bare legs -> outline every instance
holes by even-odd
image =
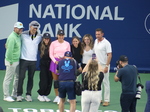
[[[52,72],[52,76],[54,81],[58,80],[58,75]],[[55,88],[54,86],[55,95],[58,96],[58,88]]]
[[[75,112],[76,108],[76,100],[75,99],[73,100],[69,100],[70,104],[70,112]],[[64,112],[64,108],[65,98],[60,98],[59,109],[60,112]]]

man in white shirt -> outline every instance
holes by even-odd
[[[94,51],[98,60],[104,71],[104,77],[103,81],[104,89],[104,99],[103,106],[108,106],[110,101],[110,87],[109,76],[110,64],[112,56],[112,50],[110,42],[105,38],[103,37],[104,35],[104,33],[102,29],[98,28],[97,30],[96,28],[95,36],[96,34],[96,39],[94,43]]]
[[[41,42],[42,36],[40,33],[39,35],[37,31],[40,26],[40,24],[36,21],[32,21],[29,25],[30,29],[28,31],[24,31],[21,36],[22,47],[21,48],[21,55],[20,64],[19,79],[17,93],[17,101],[20,102],[22,101],[23,88],[23,84],[25,77],[26,69],[28,70],[28,74],[27,87],[26,97],[25,99],[30,102],[32,101],[31,94],[31,93],[33,86],[33,79],[36,68],[37,55],[38,51],[38,44]]]

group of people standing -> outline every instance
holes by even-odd
[[[41,25],[36,21],[32,21],[29,25],[29,30],[23,32],[23,24],[20,22],[16,22],[14,26],[14,30],[8,37],[5,45],[6,49],[5,60],[6,72],[3,83],[4,100],[6,101],[13,102],[16,97],[16,101],[21,102],[23,99],[23,87],[26,71],[28,69],[28,78],[27,82],[26,95],[25,100],[32,102],[32,97],[33,79],[36,68],[38,49],[40,52],[40,71],[39,78],[40,78],[38,94],[38,101],[45,101],[49,102],[51,100],[47,96],[51,93],[52,81],[54,81],[54,86],[55,98],[53,102],[63,104],[64,94],[61,94],[61,88],[58,89],[57,84],[59,79],[60,86],[66,80],[71,82],[75,80],[75,78],[71,80],[60,77],[63,73],[60,72],[62,68],[65,73],[72,68],[65,68],[69,67],[70,62],[75,63],[79,66],[73,68],[80,68],[80,73],[82,69],[83,71],[82,79],[85,86],[82,93],[86,95],[82,95],[82,100],[83,110],[87,111],[85,103],[90,103],[93,98],[90,94],[93,94],[90,92],[94,92],[94,94],[97,94],[94,99],[96,99],[97,104],[95,109],[94,105],[90,110],[97,109],[102,101],[104,106],[108,106],[110,101],[110,93],[109,74],[110,64],[112,56],[112,50],[110,42],[104,37],[104,33],[102,29],[98,28],[95,32],[96,39],[95,42],[91,34],[85,34],[82,39],[82,41],[76,36],[72,38],[72,44],[64,40],[65,34],[63,30],[58,30],[56,40],[51,41],[51,37],[49,33],[44,33],[43,36],[37,32]],[[13,89],[12,94],[9,93],[9,86],[14,76]],[[104,99],[102,99],[102,92],[101,87],[102,81],[104,84]],[[92,61],[92,54],[95,53],[97,58]],[[68,61],[68,57],[72,57],[76,62]],[[68,98],[70,102],[76,98],[71,96]],[[87,100],[86,98],[87,94],[92,97]],[[60,64],[61,61],[67,59],[63,62],[65,65]],[[67,52],[72,53],[67,57]],[[74,111],[74,105],[72,109]]]
[[[32,93],[34,73],[35,74],[38,51],[39,49],[40,55],[40,61],[39,88],[37,91],[39,95],[38,95],[37,99],[42,102],[48,102],[52,100],[47,96],[51,93],[52,83],[54,80],[54,87],[55,97],[53,102],[59,103],[59,108],[60,112],[64,112],[64,106],[66,95],[68,95],[68,99],[70,103],[70,112],[75,112],[76,102],[76,97],[74,88],[75,84],[76,77],[77,71],[76,73],[77,68],[81,74],[82,71],[82,85],[83,89],[81,98],[81,102],[82,112],[97,112],[99,107],[100,103],[103,103],[103,106],[108,106],[110,103],[110,87],[109,76],[110,64],[112,56],[112,50],[110,42],[105,38],[103,30],[99,28],[95,30],[95,35],[96,37],[95,42],[91,34],[86,34],[84,35],[81,42],[79,37],[75,36],[72,39],[72,44],[64,40],[65,34],[63,30],[58,30],[56,40],[51,41],[51,37],[49,33],[44,33],[43,36],[37,32],[40,27],[40,24],[36,21],[32,21],[29,25],[29,30],[23,32],[24,27],[21,22],[15,22],[14,29],[7,39],[5,46],[6,49],[5,58],[6,73],[4,78],[3,85],[4,100],[10,102],[16,101],[20,102],[25,98],[22,96],[23,92],[23,87],[24,81],[26,74],[26,70],[28,70],[28,77],[26,91],[26,95],[25,100],[31,102],[32,100]],[[137,72],[137,68],[132,65],[129,65],[127,56],[121,55],[118,61],[118,69],[114,77],[115,82],[120,81],[122,85],[122,93],[120,99],[120,104],[123,112],[136,112],[136,98],[135,100],[137,79],[138,74]],[[10,94],[9,87],[11,82],[14,77],[13,85],[12,94]],[[147,100],[145,112],[149,112],[149,104]],[[146,85],[148,96],[149,94],[149,81]],[[104,90],[104,96],[102,99],[102,90]],[[92,57],[92,53],[96,55],[96,57]],[[103,88],[102,83],[104,86]]]
[[[38,52],[38,46],[42,39],[42,35],[37,33],[39,32],[37,31],[40,26],[40,24],[36,21],[32,21],[29,25],[29,30],[27,31],[22,32],[24,27],[23,28],[23,24],[20,22],[16,22],[14,26],[14,30],[9,36],[7,39],[5,46],[6,50],[5,59],[6,72],[3,83],[4,100],[7,101],[11,102],[16,101],[13,99],[16,99],[18,101],[22,101],[23,97],[22,98],[23,90],[23,86],[26,73],[26,69],[28,69],[28,78],[27,82],[26,95],[25,99],[28,101],[32,101],[31,94],[32,94],[33,82],[34,73],[36,69],[37,56]],[[9,87],[10,83],[13,78],[14,77],[12,94],[10,95],[9,91]]]

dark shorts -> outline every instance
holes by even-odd
[[[61,82],[60,80],[59,85],[59,90],[58,88],[59,93],[59,97],[62,98],[66,98],[66,93],[68,95],[68,99],[71,100],[77,99],[76,98],[74,87],[74,82],[73,81],[69,81]]]

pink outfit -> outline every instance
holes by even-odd
[[[67,51],[70,51],[70,46],[69,42],[65,41],[63,43],[59,43],[58,40],[56,40],[52,42],[50,46],[49,53],[51,59],[55,64],[56,59],[54,58],[57,58],[64,57],[64,53]]]

